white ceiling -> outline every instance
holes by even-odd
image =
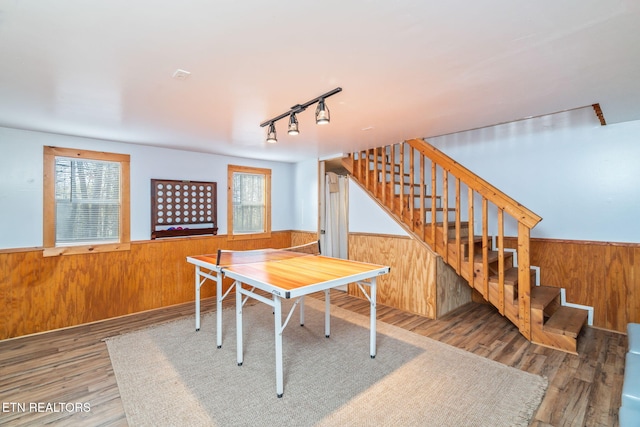
[[[640,119],[640,0],[453,0],[443,1],[411,0],[271,0],[0,0],[0,126],[271,160],[294,161],[398,142],[409,138],[436,136],[600,103],[608,124]],[[314,125],[314,105],[298,116],[302,133],[294,137],[286,134],[287,119],[277,122],[278,144],[265,144],[266,129],[259,124],[338,86],[344,90],[327,100],[332,122],[326,126]],[[178,68],[192,73],[185,81],[171,78]]]

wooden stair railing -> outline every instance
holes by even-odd
[[[488,301],[492,302],[502,314],[514,321],[525,338],[532,340],[531,319],[531,271],[529,251],[531,229],[540,221],[540,217],[420,138],[401,143],[352,153],[346,165],[356,179],[414,234],[427,243],[461,276]],[[517,289],[504,290],[507,277],[514,282],[513,254],[504,248],[504,237],[505,213],[517,222]],[[493,242],[489,235],[489,206],[496,211],[496,219],[490,222],[497,227],[496,250],[492,248]],[[505,307],[505,295],[517,296],[516,307]],[[475,234],[475,221],[478,216],[480,220],[481,236]],[[465,204],[467,209],[466,221],[462,219],[461,211]],[[476,211],[476,198],[480,199],[480,212]],[[490,266],[496,264],[497,259],[497,271],[490,271]],[[465,200],[463,186],[467,188]]]

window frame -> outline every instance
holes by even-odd
[[[44,166],[43,173],[43,256],[52,256],[130,250],[130,155],[48,146],[44,146],[43,159]],[[121,169],[120,196],[121,194],[120,215],[119,242],[114,243],[56,246],[56,212],[55,189],[55,169],[56,157],[63,157],[79,159],[102,161],[119,162]]]
[[[228,164],[227,185],[227,235],[229,240],[245,240],[261,238],[271,238],[271,169],[234,165]],[[234,234],[233,231],[233,177],[234,173],[241,173],[261,175],[265,175],[265,199],[264,232],[260,233],[248,233]]]

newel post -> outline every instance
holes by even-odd
[[[530,261],[530,228],[519,221],[518,230],[518,242],[517,246],[518,270],[519,313],[519,329],[521,334],[530,341],[531,339],[531,318],[530,320],[531,304]]]

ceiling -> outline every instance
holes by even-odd
[[[608,124],[640,119],[640,0],[495,0],[473,1],[377,0],[275,1],[253,0],[55,0],[0,0],[0,126],[227,155],[292,162],[388,144],[415,137],[432,137],[600,103]],[[277,121],[278,144],[267,144],[261,123],[339,86],[344,90],[326,100],[332,116],[330,125],[317,126],[314,119],[315,104],[298,115],[301,133],[295,137],[286,134],[287,119]],[[175,79],[172,74],[179,69],[192,73],[185,79]]]

